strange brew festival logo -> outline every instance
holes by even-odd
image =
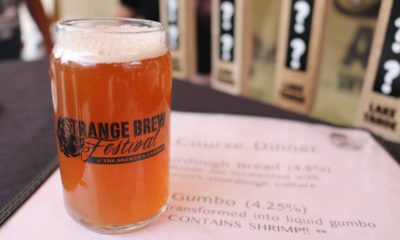
[[[128,121],[114,122],[87,122],[66,117],[59,117],[57,123],[57,138],[60,151],[68,158],[80,157],[85,162],[99,164],[117,164],[134,162],[150,158],[160,153],[165,150],[165,144],[160,136],[165,129],[165,112],[146,118]]]

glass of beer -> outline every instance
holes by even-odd
[[[171,90],[172,80],[170,55],[166,46],[165,31],[160,23],[145,20],[131,19],[75,19],[58,22],[56,26],[56,42],[51,56],[50,71],[59,164],[63,188],[65,205],[72,218],[93,230],[104,233],[120,233],[134,230],[151,222],[166,209],[169,190],[169,166]]]

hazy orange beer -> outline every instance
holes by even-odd
[[[143,226],[162,213],[166,206],[169,187],[169,134],[171,98],[171,65],[170,56],[165,43],[165,33],[160,23],[145,20],[125,19],[78,19],[58,22],[56,29],[56,43],[51,57],[50,70],[59,162],[64,192],[65,204],[71,216],[91,229],[108,233],[123,232]]]

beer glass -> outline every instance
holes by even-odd
[[[106,233],[117,233],[129,231],[148,224],[165,210],[169,191],[169,142],[171,95],[171,64],[170,55],[166,46],[164,29],[160,23],[145,20],[131,19],[75,19],[58,22],[56,26],[56,42],[51,56],[50,71],[58,154],[65,203],[68,213],[77,221],[95,231]]]

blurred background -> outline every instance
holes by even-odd
[[[284,20],[290,17],[291,12],[285,7],[285,3],[293,3],[307,0],[286,1],[274,0],[156,0],[109,0],[105,1],[87,0],[28,0],[22,1],[0,0],[0,13],[5,11],[4,6],[17,1],[23,48],[20,56],[22,60],[31,61],[45,57],[49,50],[49,40],[43,37],[43,30],[36,24],[38,20],[33,20],[30,8],[24,3],[40,2],[51,24],[60,19],[84,17],[139,17],[162,21],[167,27],[167,32],[174,65],[174,78],[204,85],[235,95],[239,95],[262,102],[286,108],[276,100],[277,84],[282,77],[277,74],[279,67],[278,53],[281,46],[287,47],[287,40],[280,40],[279,36],[289,28]],[[354,126],[360,101],[361,92],[366,72],[381,2],[380,0],[326,0],[325,5],[316,10],[324,19],[317,19],[321,37],[318,54],[313,88],[312,108],[306,111],[296,111],[331,123],[347,126]],[[224,19],[226,13],[222,5],[227,3],[235,7],[229,16],[235,24],[236,39],[241,54],[236,61],[249,62],[246,66],[232,62],[231,66],[220,59],[216,58],[220,50],[215,47],[221,43],[218,34],[220,24],[216,19]],[[216,86],[213,82],[218,82],[218,73],[241,74],[234,76],[236,91],[229,86]],[[177,38],[177,22],[171,22],[171,14],[177,14],[179,19],[179,37],[182,43],[179,50],[172,40]],[[315,37],[316,32],[311,32],[311,38]],[[178,12],[178,4],[182,11]]]
[[[101,5],[97,0],[86,0],[82,1],[78,0],[39,0],[41,2],[46,14],[51,22],[57,21],[58,19],[82,17],[110,17],[115,15],[119,4],[119,0],[111,0],[101,1]],[[21,38],[24,46],[22,52],[21,57],[23,60],[30,61],[38,59],[44,56],[46,52],[44,46],[42,36],[36,24],[23,1],[19,6],[19,16],[21,27]]]

